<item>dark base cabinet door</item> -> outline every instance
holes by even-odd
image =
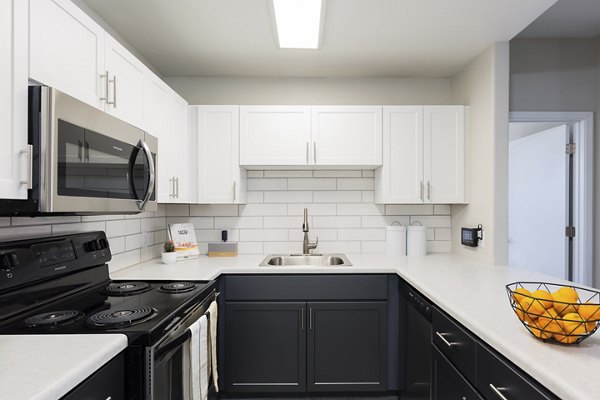
[[[308,304],[308,313],[307,390],[311,392],[342,392],[365,391],[375,392],[386,390],[387,372],[386,344],[387,336],[387,311],[386,302],[317,302]]]
[[[431,394],[431,400],[483,400],[477,392],[443,354],[433,345],[432,383]]]
[[[226,302],[226,332],[225,349],[226,355],[225,364],[227,393],[251,393],[272,392],[283,393],[306,391],[306,302]]]

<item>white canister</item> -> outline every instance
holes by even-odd
[[[423,256],[427,254],[426,243],[427,228],[423,226],[412,225],[407,227],[407,256]]]
[[[394,225],[390,226],[386,226],[386,255],[395,255],[406,256],[406,227],[401,225]]]

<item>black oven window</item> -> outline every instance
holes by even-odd
[[[82,197],[110,198],[121,199],[143,198],[149,178],[147,163],[143,152],[132,145],[87,129],[80,127],[59,119],[58,124],[58,195]],[[132,172],[134,187],[130,187],[128,176]],[[130,159],[133,153],[133,164],[130,172]]]

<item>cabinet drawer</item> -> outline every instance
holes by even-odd
[[[284,300],[288,301],[301,300],[387,300],[387,276],[383,275],[289,275],[270,275],[226,276],[226,300],[239,301],[272,300]]]
[[[529,378],[515,369],[479,343],[477,352],[478,366],[477,383],[477,387],[486,399],[503,400],[515,400],[519,399],[536,400],[554,400],[556,398]]]
[[[124,354],[121,353],[103,366],[78,386],[60,400],[93,400],[100,399],[125,400],[125,383]]]
[[[433,341],[441,351],[463,374],[469,381],[476,382],[477,357],[477,343],[474,337],[468,333],[456,323],[436,308],[434,306],[432,320],[432,333]]]
[[[432,387],[432,400],[455,400],[459,399],[466,400],[482,400],[482,398],[472,386],[440,351],[436,346],[433,346]]]

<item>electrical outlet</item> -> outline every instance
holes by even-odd
[[[143,247],[149,247],[153,245],[154,243],[154,233],[152,232],[143,232]]]

